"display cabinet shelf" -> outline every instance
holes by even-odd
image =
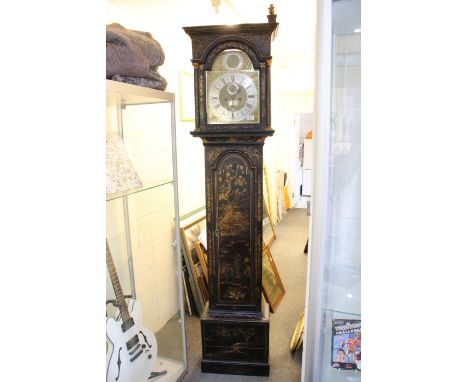
[[[145,191],[159,187],[171,184],[174,183],[172,179],[168,180],[156,181],[154,183],[144,184],[142,188],[134,189],[124,192],[117,193],[106,195],[106,201],[109,201],[127,196]]]
[[[108,93],[116,93],[122,96],[122,100],[121,101],[122,105],[139,105],[143,104],[168,103],[174,102],[174,94],[169,92],[128,84],[110,80],[106,80],[107,94],[108,92],[107,103],[112,105],[116,100],[116,96]]]
[[[361,314],[353,312],[349,312],[332,309],[322,308],[322,311],[333,314],[338,314],[347,316],[351,316],[346,318],[351,318],[352,315],[355,318],[360,318],[361,316]]]

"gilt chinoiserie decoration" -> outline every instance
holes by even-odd
[[[201,318],[202,344],[202,372],[209,372],[254,375],[268,375],[269,311],[268,306],[262,299],[263,148],[265,138],[272,135],[270,89],[271,43],[278,26],[274,9],[270,7],[269,23],[184,27],[192,42],[192,61],[194,68],[195,114],[195,129],[191,134],[202,139],[205,149],[206,206],[209,299]]]

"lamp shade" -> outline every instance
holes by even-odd
[[[106,135],[106,192],[107,196],[132,190],[143,186],[142,182],[139,177],[134,167],[126,150],[123,142],[120,136],[114,133]]]

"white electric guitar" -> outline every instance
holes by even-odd
[[[153,333],[142,325],[142,314],[140,304],[135,300],[131,300],[127,306],[118,278],[108,244],[106,239],[106,258],[107,266],[115,294],[117,305],[120,312],[117,319],[107,318],[106,327],[106,332],[107,338],[111,345],[107,352],[107,369],[106,382],[146,382],[152,373],[151,372],[156,360],[157,352],[157,344],[156,339]],[[129,312],[130,307],[131,316]]]

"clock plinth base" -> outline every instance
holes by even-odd
[[[256,363],[220,361],[216,361],[204,360],[202,358],[201,365],[201,371],[204,373],[231,374],[237,375],[256,376],[269,376],[270,367],[268,363]]]
[[[209,314],[207,305],[201,319],[202,344],[203,356],[201,363],[202,372],[225,374],[268,376],[270,367],[268,362],[269,344],[269,305],[264,302],[261,316],[254,318],[247,318],[234,312],[223,314]]]

